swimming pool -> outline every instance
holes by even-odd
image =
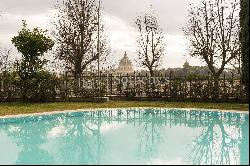
[[[47,115],[32,116],[12,118],[0,118],[0,164],[249,164],[249,114],[245,113],[210,111],[206,110],[172,109],[132,108],[130,109],[109,109],[80,111],[64,113],[58,113]]]

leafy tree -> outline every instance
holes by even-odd
[[[12,42],[17,49],[18,51],[22,53],[22,61],[20,64],[22,69],[24,69],[24,74],[31,74],[37,72],[42,69],[43,65],[47,62],[45,61],[40,60],[40,57],[44,55],[48,50],[51,50],[54,45],[54,44],[53,40],[49,37],[48,38],[45,34],[46,31],[44,31],[38,28],[34,28],[33,31],[27,29],[27,26],[26,21],[23,21],[23,27],[21,31],[20,30],[18,36],[13,37]]]
[[[241,0],[240,3],[241,7],[240,16],[240,24],[241,28],[240,37],[241,44],[242,60],[242,81],[246,88],[246,92],[248,96],[249,92],[249,54],[249,0]]]
[[[43,78],[43,65],[48,61],[44,60],[41,60],[41,57],[49,50],[51,50],[54,44],[53,40],[45,34],[46,32],[41,29],[37,28],[35,28],[32,30],[28,29],[25,21],[23,21],[23,27],[21,31],[19,31],[18,35],[12,38],[12,43],[14,44],[18,51],[22,53],[22,58],[20,62],[16,62],[16,66],[18,77],[19,75],[19,79],[17,82],[18,85],[21,89],[22,95],[25,100],[29,100],[29,101],[33,100],[38,99],[41,87],[40,83],[42,82],[41,78]]]

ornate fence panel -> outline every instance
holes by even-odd
[[[59,76],[55,88],[56,98],[53,100],[66,101],[76,98],[80,100],[91,99],[99,96],[106,96],[113,99],[138,100],[154,100],[177,101],[181,102],[184,101],[213,102],[213,80],[209,74],[201,76],[196,75],[190,76],[175,76],[174,73],[159,75],[152,77],[148,75],[133,74],[127,75],[117,75],[100,73],[101,75],[92,74],[84,75],[76,79],[72,76],[65,74]],[[243,88],[239,79],[235,78],[233,73],[231,77],[226,77],[222,75],[219,82],[219,102],[247,102],[247,97],[243,92]],[[14,79],[0,75],[0,101],[11,101],[22,97],[20,92],[20,88],[16,85]]]

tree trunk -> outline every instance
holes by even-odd
[[[219,76],[216,75],[212,78],[214,78],[214,84],[213,91],[213,95],[212,96],[215,102],[217,102],[219,99],[219,87],[220,89],[219,84]]]
[[[149,69],[150,72],[150,76],[153,77],[154,77],[154,73],[153,69]]]
[[[75,65],[74,78],[74,92],[76,97],[79,97],[79,94],[78,94],[80,90],[80,81],[79,83],[81,76],[81,71],[82,73],[81,68],[81,67],[82,66],[78,65],[76,67]]]
[[[81,62],[79,62],[73,67],[75,67],[74,70],[74,77],[75,79],[79,79],[81,77],[82,71],[82,67]]]

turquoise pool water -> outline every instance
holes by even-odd
[[[193,110],[165,109],[116,109],[106,110],[68,113],[58,113],[53,115],[39,116],[33,116],[18,118],[0,118],[0,164],[233,164],[249,164],[249,115],[244,113],[217,112]]]

